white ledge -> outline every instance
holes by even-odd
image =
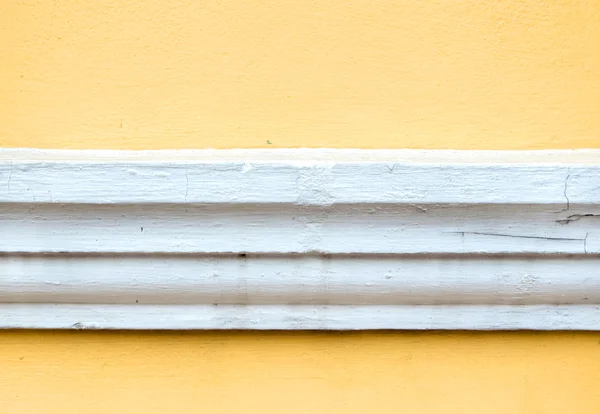
[[[93,151],[0,150],[0,328],[193,329],[571,329],[600,330],[600,151],[417,151],[395,150],[305,150]]]

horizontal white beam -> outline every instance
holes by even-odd
[[[186,253],[218,254],[223,253],[301,254],[310,253],[333,254],[501,254],[567,254],[600,253],[600,207],[595,205],[573,205],[563,212],[562,205],[418,205],[358,205],[334,206],[328,209],[301,207],[294,205],[213,205],[207,206],[178,204],[162,205],[134,205],[106,206],[79,204],[0,204],[3,236],[0,240],[0,250],[5,252],[48,253]]]
[[[84,151],[0,150],[0,328],[218,329],[600,329],[600,151],[478,152],[471,151],[327,150]]]
[[[263,150],[232,152],[213,159],[201,152],[177,152],[169,156],[163,151],[151,156],[129,152],[111,152],[111,157],[102,156],[102,152],[46,151],[46,159],[34,150],[8,151],[0,160],[0,181],[6,184],[0,187],[0,203],[83,203],[87,204],[192,203],[244,204],[251,203],[291,203],[301,205],[329,206],[333,204],[383,204],[387,203],[462,204],[596,204],[600,202],[600,164],[591,162],[600,152],[585,155],[575,152],[539,156],[544,162],[517,162],[520,158],[513,153],[485,152],[476,163],[468,150],[433,155],[439,162],[433,163],[429,159],[431,152],[357,150],[337,153],[332,150],[300,150],[297,157],[295,150]],[[524,159],[536,160],[532,154]],[[585,158],[585,163],[573,162]]]
[[[0,257],[0,302],[102,303],[121,304],[255,304],[276,305],[289,304],[360,305],[515,304],[581,304],[600,303],[600,261],[595,257],[582,256],[575,258],[543,256],[536,260],[526,257],[351,257],[338,256],[327,258],[317,256],[233,257],[195,257],[191,256],[141,257],[17,257]]]
[[[484,305],[430,306],[354,306],[260,305],[243,306],[239,305],[98,305],[76,304],[65,305],[47,304],[0,304],[0,325],[6,328],[53,329],[146,329],[187,330],[195,329],[296,330],[380,330],[391,329],[414,330],[597,330],[600,325],[600,306],[580,305],[496,306]]]

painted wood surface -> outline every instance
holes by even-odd
[[[109,204],[154,203],[202,204],[289,203],[311,206],[329,206],[335,204],[406,204],[415,203],[438,204],[552,204],[593,204],[600,200],[600,164],[600,151],[589,150],[580,152],[539,152],[541,159],[535,159],[535,152],[522,157],[515,153],[489,152],[470,154],[466,151],[430,152],[356,150],[352,151],[319,150],[297,150],[304,157],[296,158],[296,150],[272,150],[226,151],[215,159],[211,159],[212,152],[193,151],[174,157],[167,151],[154,153],[147,159],[145,153],[127,152],[110,153],[21,150],[4,150],[0,173],[5,185],[0,195],[0,202]]]
[[[321,150],[272,150],[125,152],[2,150],[0,177],[5,184],[0,192],[1,231],[6,237],[0,240],[1,310],[0,327],[16,328],[189,329],[600,329],[600,155],[599,151],[508,152]]]
[[[78,304],[0,304],[0,327],[7,329],[71,329],[80,330],[93,329],[140,330],[347,330],[519,330],[589,330],[600,331],[600,305],[520,305],[516,306],[488,305],[393,305],[387,306],[354,304],[345,306],[327,305],[222,305],[119,305],[104,303],[100,305]]]

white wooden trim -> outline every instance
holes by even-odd
[[[202,329],[600,329],[600,151],[516,151],[296,150],[105,151],[53,151],[0,149],[0,328]]]
[[[182,330],[202,329],[291,330],[386,330],[390,329],[411,330],[597,330],[600,323],[600,310],[599,306],[579,305],[498,306],[476,305],[432,306],[322,306],[290,305],[270,306],[262,305],[240,306],[182,305],[140,306],[134,305],[26,304],[0,304],[0,320],[4,328],[51,329],[151,329]]]

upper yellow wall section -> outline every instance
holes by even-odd
[[[281,414],[400,414],[600,414],[600,334],[596,333],[281,333],[209,333],[63,332],[0,332],[0,412],[8,414],[33,413],[62,414],[95,413],[158,414],[174,413]]]
[[[140,149],[146,148],[317,147],[508,149],[600,147],[600,3],[596,0],[418,0],[164,1],[3,0],[0,10],[0,146],[33,147]]]

